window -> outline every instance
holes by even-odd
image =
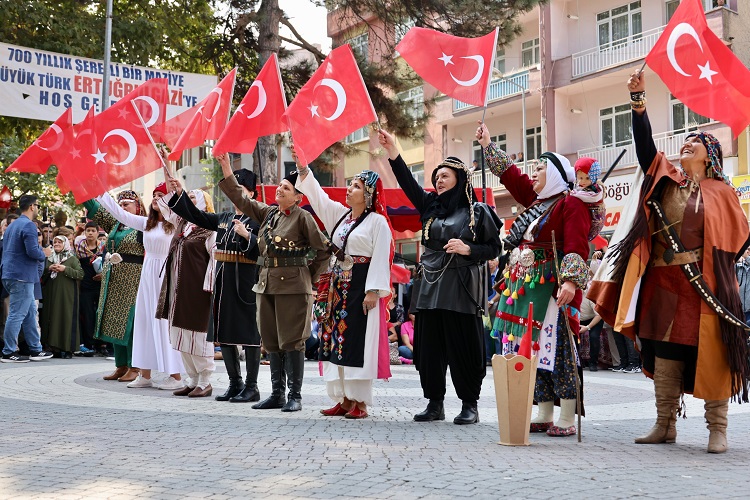
[[[522,67],[528,67],[533,66],[539,64],[540,60],[540,41],[538,37],[534,39],[522,43],[522,51],[521,55],[522,63]]]
[[[614,9],[597,14],[597,28],[599,45],[600,49],[606,49],[622,45],[630,37],[638,37],[642,31],[642,24],[641,1],[636,1]]]
[[[364,59],[368,59],[368,51],[369,37],[367,31],[358,36],[352,38],[347,41],[350,45],[355,54],[359,56]]]
[[[688,108],[680,101],[672,95],[670,93],[670,104],[672,124],[672,129],[675,133],[688,132],[693,131],[698,129],[700,125],[712,122],[709,118],[699,115]]]
[[[680,3],[680,0],[668,0],[665,5],[666,11],[666,20],[667,24],[669,22]]]
[[[526,146],[528,158],[524,158],[523,161],[527,161],[534,158],[539,158],[542,153],[542,145],[541,126],[526,129]],[[521,160],[519,157],[519,163]]]
[[[369,138],[369,124],[363,127],[348,135],[345,139],[345,144],[350,144],[370,139]]]
[[[397,94],[397,98],[402,102],[405,103],[407,113],[415,120],[424,114],[423,87],[419,86]]]
[[[400,24],[395,25],[395,44],[398,44],[404,37],[411,28],[415,26],[415,19],[409,19]]]
[[[409,165],[409,170],[411,171],[412,175],[417,182],[420,186],[424,186],[424,163],[419,163],[417,164]]]
[[[630,104],[626,104],[609,108],[600,109],[600,118],[601,144],[604,146],[620,146],[629,144],[632,139],[631,116],[631,109]]]
[[[409,241],[407,242],[401,242],[397,244],[398,248],[398,252],[403,258],[404,262],[412,265],[419,262],[419,253],[420,241]]]
[[[505,72],[505,47],[498,47],[496,51],[495,63],[494,67],[502,74],[506,73]]]
[[[507,144],[506,134],[499,134],[501,135],[492,136],[491,141],[495,143],[498,147],[504,151],[508,150],[507,149]],[[472,160],[476,161],[481,165],[481,147],[477,141],[473,141],[473,153]]]

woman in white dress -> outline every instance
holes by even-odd
[[[368,417],[367,406],[372,405],[372,385],[375,378],[390,378],[386,317],[386,300],[391,292],[390,269],[393,252],[393,239],[383,197],[382,183],[377,173],[367,170],[355,176],[347,190],[346,200],[349,207],[330,199],[307,167],[300,167],[296,188],[306,195],[316,215],[320,218],[331,238],[335,250],[331,263],[325,316],[321,322],[319,358],[323,366],[323,375],[329,396],[337,403],[334,407],[320,411],[325,416],[342,416],[355,419]]]
[[[171,210],[167,203],[174,197],[187,196],[199,210],[210,213],[214,212],[210,196],[201,190],[184,191],[179,180],[170,180],[174,191],[158,200],[158,205],[165,220],[174,225],[176,229],[172,240],[157,310],[157,317],[167,319],[170,327],[170,342],[173,348],[180,352],[189,379],[186,386],[173,392],[174,396],[207,397],[212,394],[211,375],[215,370],[213,335],[209,328],[210,324],[215,263],[212,253],[216,243],[216,232],[202,228],[184,219]]]
[[[150,371],[154,370],[171,375],[158,388],[166,390],[176,390],[183,387],[180,374],[184,369],[180,354],[172,348],[169,339],[169,325],[167,320],[156,319],[156,309],[163,279],[162,272],[170,247],[174,226],[162,218],[157,202],[167,192],[165,183],[161,183],[153,190],[153,198],[148,217],[132,214],[123,210],[111,196],[107,193],[97,198],[102,207],[123,224],[142,232],[145,255],[136,301],[133,335],[133,345],[132,366],[141,369],[138,378],[126,386],[130,388],[143,388],[154,387]]]

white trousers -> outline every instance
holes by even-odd
[[[193,388],[197,386],[204,390],[210,383],[211,374],[215,371],[215,363],[213,357],[206,357],[198,356],[183,352],[180,352],[186,372],[190,379],[187,384],[189,387]]]
[[[335,380],[326,382],[326,386],[329,397],[335,401],[341,403],[345,398],[349,400],[364,403],[368,406],[372,406],[373,397],[372,396],[372,379],[344,379],[344,368],[339,366],[338,369],[339,377]]]

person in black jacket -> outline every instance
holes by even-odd
[[[484,281],[486,262],[498,256],[501,246],[499,235],[500,222],[496,214],[486,204],[477,202],[470,180],[470,170],[456,157],[447,158],[432,172],[432,182],[435,192],[427,192],[416,182],[399,153],[393,136],[381,129],[378,139],[389,155],[389,162],[399,184],[420,214],[423,234],[422,277],[419,290],[414,290],[412,302],[416,301],[415,347],[414,356],[425,398],[429,400],[426,410],[414,416],[415,421],[444,420],[445,370],[450,366],[452,380],[458,396],[462,401],[462,411],[454,419],[454,424],[470,424],[479,422],[477,407],[482,381],[486,373],[484,334],[482,319],[486,305],[487,287]]]

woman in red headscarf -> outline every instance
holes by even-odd
[[[331,408],[320,411],[324,415],[357,419],[368,417],[367,407],[372,404],[372,383],[375,378],[390,378],[385,299],[390,295],[390,270],[393,254],[393,240],[389,220],[385,210],[384,192],[378,174],[367,169],[353,177],[347,191],[346,206],[329,198],[307,166],[299,166],[299,175],[295,187],[307,196],[316,215],[321,219],[335,246],[328,274],[321,277],[321,281],[328,279],[327,302],[317,305],[316,309],[321,325],[319,358],[322,362],[324,378],[329,396],[337,403]]]

